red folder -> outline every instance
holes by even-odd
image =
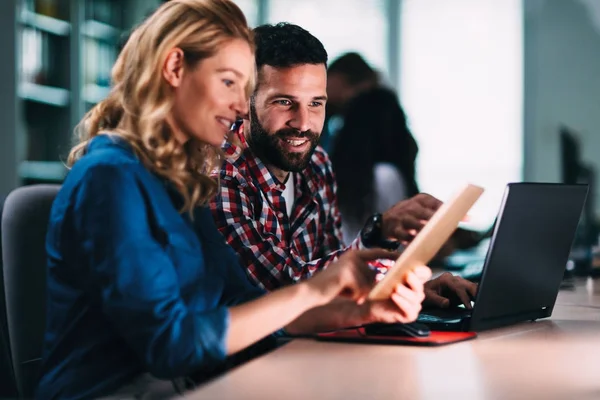
[[[397,336],[379,336],[366,334],[364,328],[356,328],[317,334],[315,338],[321,341],[348,342],[354,343],[377,344],[409,345],[420,346],[438,346],[456,343],[477,338],[477,332],[454,332],[432,331],[429,336],[423,337]]]

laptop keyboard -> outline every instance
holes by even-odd
[[[446,319],[457,318],[462,318],[470,315],[472,311],[464,308],[455,307],[457,308],[445,309],[430,309],[422,311],[421,315],[425,315],[431,317]]]
[[[417,322],[426,324],[431,323],[438,323],[443,321],[445,323],[457,323],[461,321],[461,318],[443,318],[426,314],[420,314],[417,319]]]

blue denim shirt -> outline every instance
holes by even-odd
[[[225,341],[229,315],[227,307],[260,296],[263,292],[251,284],[244,273],[237,256],[220,235],[207,208],[197,208],[193,218],[178,212],[180,197],[161,180],[146,169],[123,140],[115,136],[101,135],[91,141],[84,156],[76,163],[66,179],[52,207],[46,246],[48,255],[48,277],[47,322],[41,379],[37,394],[39,398],[88,398],[109,394],[141,373],[147,372],[164,379],[184,376],[222,363],[226,356]]]

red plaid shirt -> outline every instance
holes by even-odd
[[[360,248],[360,239],[356,240],[346,248],[342,242],[341,217],[337,204],[335,179],[329,158],[322,148],[317,147],[307,168],[300,173],[293,173],[295,192],[295,203],[290,217],[288,217],[283,192],[285,188],[269,171],[260,159],[255,156],[239,134],[242,141],[242,147],[226,144],[224,150],[231,158],[225,161],[220,173],[220,192],[210,204],[218,229],[238,254],[253,281],[261,287],[270,290],[308,278],[334,260],[347,248]]]

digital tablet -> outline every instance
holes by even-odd
[[[373,288],[367,298],[371,300],[382,300],[389,299],[396,285],[403,282],[407,272],[421,265],[426,265],[437,253],[457,228],[459,224],[484,191],[480,186],[468,184],[440,207],[407,247],[386,274]]]

